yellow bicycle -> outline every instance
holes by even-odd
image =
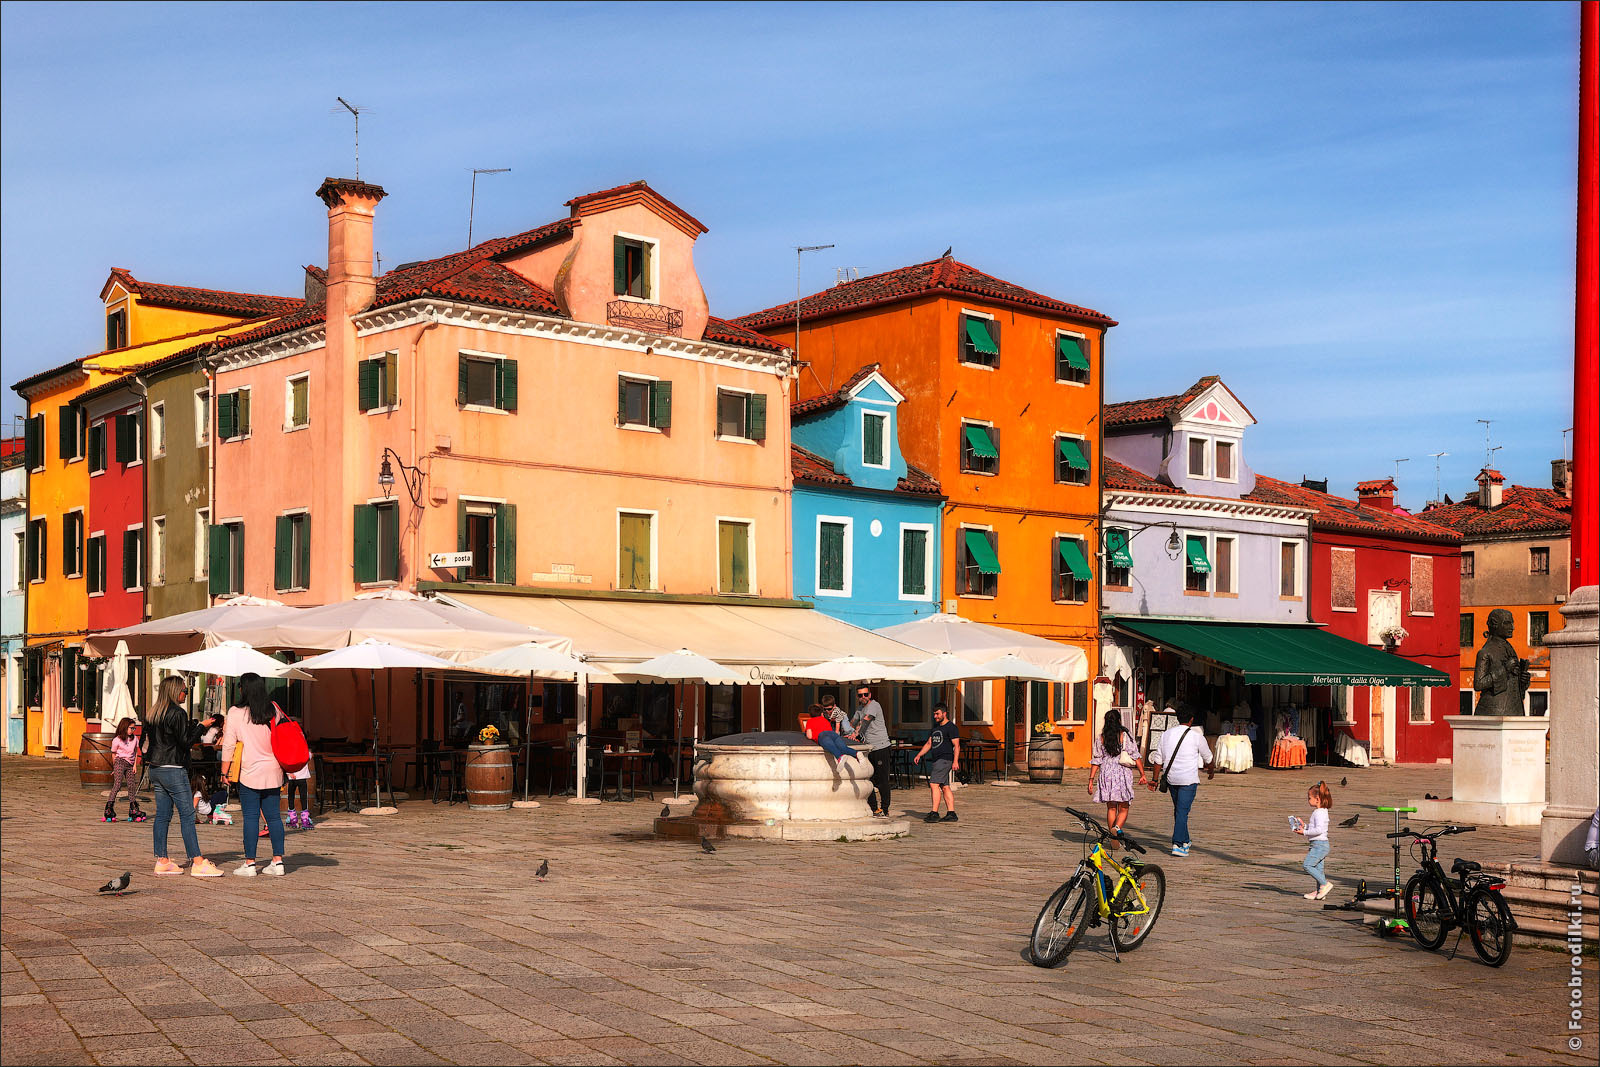
[[[1049,897],[1035,922],[1029,948],[1030,961],[1036,966],[1054,968],[1065,961],[1087,928],[1107,923],[1115,957],[1120,963],[1120,952],[1136,949],[1148,935],[1159,917],[1165,894],[1165,875],[1160,867],[1131,857],[1120,864],[1104,847],[1106,840],[1115,838],[1132,851],[1142,854],[1147,850],[1125,835],[1115,835],[1091,816],[1070,807],[1064,810],[1081,821],[1085,830],[1085,852],[1072,876]]]

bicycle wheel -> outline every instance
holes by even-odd
[[[1448,927],[1449,906],[1443,889],[1430,874],[1419,872],[1410,879],[1405,888],[1404,911],[1413,936],[1419,945],[1430,950],[1437,950],[1445,939]]]
[[[1165,879],[1163,870],[1157,865],[1145,865],[1136,872],[1135,883],[1147,906],[1147,910],[1141,913],[1113,915],[1110,925],[1110,936],[1118,952],[1128,952],[1138,947],[1147,936],[1157,921],[1164,901]],[[1125,887],[1120,895],[1124,904],[1137,904],[1131,890]]]
[[[1093,887],[1085,876],[1079,872],[1058,888],[1048,899],[1036,920],[1029,946],[1030,961],[1037,966],[1051,968],[1060,965],[1075,946],[1094,913],[1096,904]]]
[[[1511,953],[1515,926],[1508,906],[1498,891],[1487,889],[1473,891],[1468,897],[1465,909],[1469,934],[1475,950],[1484,963],[1497,968],[1507,962]]]

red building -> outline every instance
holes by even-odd
[[[1410,514],[1394,505],[1395,485],[1389,478],[1359,483],[1357,502],[1324,492],[1325,483],[1295,484],[1259,475],[1251,498],[1313,508],[1308,600],[1310,620],[1325,624],[1328,632],[1382,649],[1444,673],[1453,682],[1459,663],[1459,637],[1461,534]],[[1458,697],[1453,683],[1429,688],[1402,689],[1355,686],[1311,692],[1312,700],[1335,708],[1335,724],[1367,745],[1374,762],[1430,763],[1451,757],[1451,730],[1444,717],[1458,713]]]
[[[145,618],[145,591],[150,580],[151,536],[145,508],[147,443],[143,399],[138,384],[124,377],[84,393],[77,402],[89,477],[88,509],[81,531],[82,572],[86,579],[88,630],[92,632],[141,623]],[[155,448],[165,447],[164,432],[157,422]],[[152,520],[164,525],[165,516]]]

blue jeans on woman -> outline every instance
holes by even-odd
[[[154,856],[158,859],[168,858],[168,840],[169,824],[175,807],[179,817],[180,831],[188,857],[192,860],[201,855],[195,824],[193,795],[188,773],[183,767],[151,767],[150,774],[156,805],[153,833]]]
[[[241,783],[238,788],[241,805],[243,829],[243,843],[246,861],[255,862],[259,837],[258,816],[265,816],[273,856],[282,856],[284,851],[284,829],[279,805],[280,787],[264,790],[255,789]]]
[[[1319,888],[1327,882],[1323,868],[1323,864],[1330,851],[1330,843],[1326,840],[1314,840],[1309,843],[1308,851],[1303,861],[1303,866],[1307,873],[1315,879]]]
[[[1174,807],[1174,818],[1172,842],[1175,847],[1187,847],[1190,843],[1188,816],[1198,790],[1198,783],[1185,785],[1169,784],[1169,793]]]

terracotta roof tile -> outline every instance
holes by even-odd
[[[880,273],[845,283],[801,299],[802,321],[811,321],[885,304],[898,303],[932,293],[967,295],[1109,327],[1117,322],[1097,311],[1051,298],[992,276],[948,257]],[[737,323],[758,330],[795,322],[795,303],[791,302],[736,318]]]
[[[838,388],[828,393],[793,403],[791,409],[791,418],[803,418],[840,407],[848,401],[850,392],[879,369],[881,365],[876,362],[860,368]]]
[[[1306,488],[1300,485],[1257,474],[1255,487],[1243,499],[1311,508],[1315,510],[1311,523],[1313,529],[1399,539],[1456,543],[1461,539],[1456,531],[1401,511],[1387,511],[1363,505],[1348,499]]]
[[[703,340],[761,349],[773,352],[785,351],[785,345],[727,320],[712,316],[707,319]]]
[[[138,297],[142,305],[247,318],[257,318],[292,311],[304,302],[301,298],[272,296],[206,289],[142,281],[135,278],[125,268],[112,268],[111,278]]]
[[[830,463],[814,453],[798,445],[791,444],[791,468],[794,482],[828,486],[847,487],[854,484],[848,477],[837,472]]]
[[[897,484],[897,490],[901,492],[941,497],[944,495],[940,484],[928,473],[908,463],[908,472],[906,476],[900,479]]]
[[[1504,488],[1501,506],[1487,510],[1473,500],[1427,508],[1421,515],[1428,521],[1457,531],[1467,540],[1504,535],[1550,533],[1564,536],[1570,533],[1572,501],[1555,490],[1513,485]]]
[[[1386,490],[1393,492],[1398,488],[1392,478],[1381,478],[1358,482],[1355,488],[1359,492],[1378,492]]]
[[[1107,404],[1104,409],[1104,424],[1107,428],[1165,422],[1175,419],[1180,411],[1207,389],[1221,381],[1219,375],[1205,375],[1180,394]]]
[[[1131,467],[1110,458],[1102,458],[1102,475],[1104,488],[1174,495],[1186,495],[1183,490],[1156,480]]]

